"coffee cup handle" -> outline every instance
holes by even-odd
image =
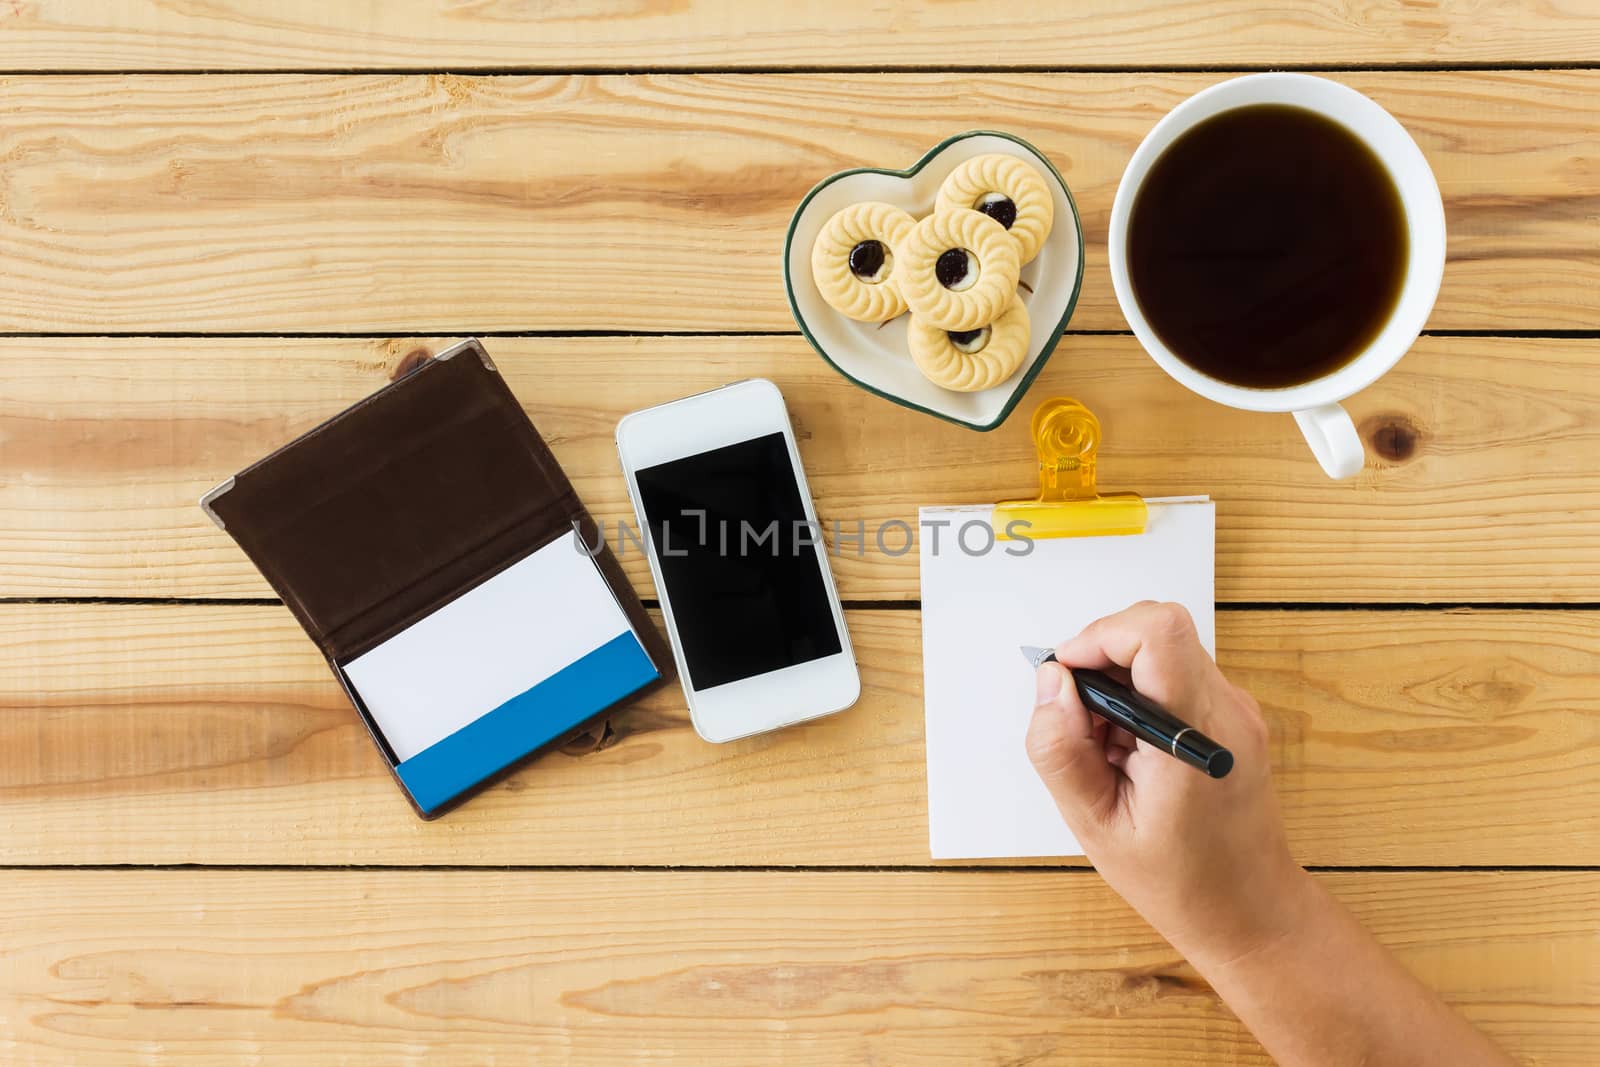
[[[1294,412],[1294,417],[1314,455],[1328,476],[1337,479],[1353,477],[1363,469],[1365,462],[1364,447],[1350,415],[1337,402]]]

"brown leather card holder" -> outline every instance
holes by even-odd
[[[300,622],[342,682],[419,815],[431,819],[539,753],[580,734],[610,709],[660,684],[671,674],[671,656],[576,493],[480,343],[471,339],[453,347],[226,481],[202,499],[202,507],[242,548]],[[431,767],[399,757],[345,667],[517,563],[564,538],[578,560],[587,551],[639,646],[622,664],[591,659],[587,683],[580,668],[498,710],[494,722],[454,738],[448,758],[435,751]],[[562,612],[564,605],[534,598],[529,613]]]

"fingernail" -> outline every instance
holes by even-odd
[[[1053,664],[1047,663],[1041,665],[1036,672],[1036,705],[1054,701],[1061,690],[1062,673],[1061,669]]]

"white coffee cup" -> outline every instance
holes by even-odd
[[[1191,390],[1222,404],[1252,411],[1291,412],[1322,468],[1333,478],[1350,478],[1364,467],[1364,448],[1352,420],[1339,402],[1375,381],[1401,358],[1418,336],[1435,301],[1442,278],[1446,248],[1444,211],[1436,179],[1420,150],[1402,125],[1377,103],[1349,87],[1327,79],[1296,73],[1268,73],[1244,76],[1215,85],[1185,100],[1157,123],[1136,150],[1123,175],[1113,203],[1108,236],[1110,267],[1117,300],[1136,337],[1164,371]],[[1134,199],[1156,159],[1186,130],[1221,112],[1245,105],[1278,104],[1307,108],[1341,124],[1368,145],[1390,173],[1400,196],[1409,234],[1409,258],[1400,296],[1386,324],[1363,351],[1324,378],[1284,388],[1251,388],[1223,382],[1188,365],[1160,340],[1138,306],[1126,260],[1128,226]]]

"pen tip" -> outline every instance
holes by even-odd
[[[1050,650],[1041,647],[1020,645],[1022,654],[1034,668],[1038,668],[1049,654]]]

